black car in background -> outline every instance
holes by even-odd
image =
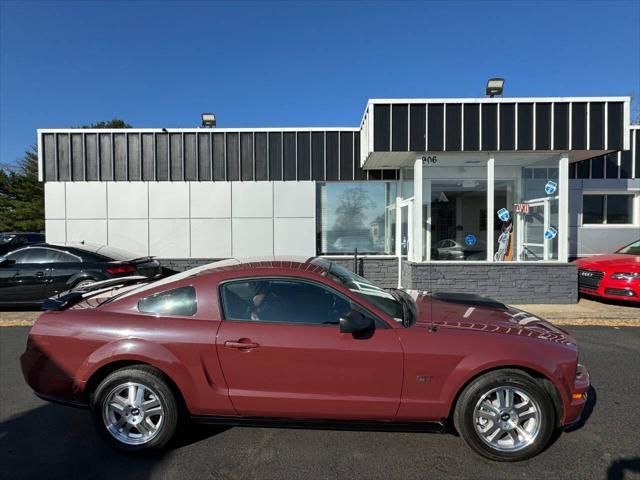
[[[161,275],[161,265],[151,257],[136,258],[134,254],[110,247],[89,245],[76,245],[72,246],[45,244],[36,244],[14,250],[0,257],[0,306],[40,305],[44,300],[63,291],[100,281],[123,276],[140,275],[148,277],[155,277]]]
[[[45,242],[45,233],[29,232],[2,232],[0,235],[0,257],[11,251],[23,246]]]

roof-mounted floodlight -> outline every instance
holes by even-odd
[[[486,96],[493,97],[497,95],[501,96],[503,93],[504,84],[505,80],[501,78],[492,78],[487,81],[486,90]]]
[[[216,126],[216,117],[214,113],[202,113],[201,115],[202,123],[202,127],[205,128],[215,128]]]

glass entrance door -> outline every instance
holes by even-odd
[[[396,243],[395,247],[398,260],[398,286],[402,287],[402,261],[412,259],[413,253],[413,198],[405,200],[398,200],[396,204]]]
[[[525,201],[526,208],[525,212],[518,214],[518,231],[517,229],[518,260],[523,261],[548,260],[555,258],[557,254],[554,247],[554,241],[558,230],[552,224],[552,218],[553,208],[557,203],[557,197],[542,198]]]

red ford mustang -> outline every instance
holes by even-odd
[[[432,294],[382,289],[333,262],[320,258],[296,261],[289,260],[241,262],[229,259],[154,282],[140,278],[110,280],[49,299],[42,314],[31,330],[21,362],[26,381],[42,399],[89,407],[97,430],[111,445],[128,451],[165,447],[183,414],[196,421],[221,424],[422,431],[456,429],[475,452],[490,459],[511,461],[529,458],[543,449],[556,429],[578,421],[585,403],[590,380],[586,369],[579,364],[576,342],[568,333],[540,319],[489,299],[467,294]]]
[[[620,249],[615,253],[603,255],[597,255],[592,257],[581,259],[575,261],[578,267],[578,284],[580,293],[612,299],[640,302],[640,239]]]

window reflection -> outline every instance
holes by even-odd
[[[395,205],[397,186],[395,181],[384,182],[343,182],[319,184],[317,212],[318,224],[318,254],[353,254],[356,248],[359,254],[393,254],[395,250]]]

